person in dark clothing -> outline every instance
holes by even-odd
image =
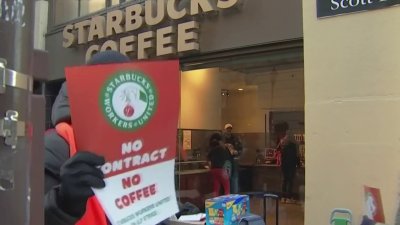
[[[239,157],[241,155],[243,147],[242,144],[237,136],[232,133],[233,126],[230,124],[225,124],[224,129],[223,138],[226,146],[229,150],[231,157],[232,167],[230,177],[230,181],[231,193],[235,194],[239,193]]]
[[[368,218],[369,217],[364,215],[362,219],[361,225],[375,225],[378,224],[374,221]],[[397,223],[395,223],[395,225],[399,224]]]
[[[289,127],[287,123],[283,122],[284,123],[276,124],[275,131],[279,140],[278,147],[281,153],[281,168],[283,176],[282,191],[282,202],[286,202],[289,203],[294,202],[293,184],[296,174],[297,166],[299,166],[299,162],[298,147],[296,142],[293,136],[287,133]]]
[[[89,198],[93,195],[92,188],[101,188],[105,186],[103,179],[104,176],[101,170],[96,167],[105,163],[104,157],[88,152],[80,151],[75,155],[71,157],[68,143],[54,130],[48,130],[45,135],[45,225],[72,225],[78,222],[84,214],[86,210],[86,204]],[[52,122],[54,126],[62,122],[71,123],[71,117],[66,84],[64,82],[52,108]],[[115,51],[106,51],[104,52],[95,54],[87,64],[91,65],[128,62],[129,58]]]
[[[210,142],[209,144],[210,150],[208,154],[208,159],[211,165],[211,172],[213,179],[213,188],[214,196],[219,196],[221,184],[223,187],[225,196],[226,194],[227,196],[230,192],[229,176],[227,168],[227,164],[230,164],[230,156],[228,150],[225,148],[222,136],[218,133],[214,133],[210,138]]]

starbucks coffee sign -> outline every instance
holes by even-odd
[[[215,13],[221,10],[224,10],[238,6],[242,0],[188,0],[186,8],[178,9],[177,4],[182,0],[149,0],[142,4],[137,4],[131,5],[122,10],[115,10],[107,13],[105,16],[101,15],[95,16],[90,19],[67,25],[63,31],[63,47],[70,48],[95,42],[95,44],[89,45],[86,51],[86,60],[90,59],[93,54],[99,51],[103,51],[109,49],[115,50],[127,55],[133,55],[138,59],[146,59],[150,57],[150,52],[154,52],[155,56],[173,55],[180,53],[199,50],[199,34],[200,24],[194,19],[174,25],[152,29],[152,27],[159,25],[168,20],[179,20],[186,17],[194,17],[201,14]],[[148,31],[143,31],[143,28],[149,28]]]
[[[400,0],[317,0],[317,17],[322,17],[331,16],[362,11],[384,8],[400,4]]]

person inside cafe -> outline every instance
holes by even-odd
[[[218,196],[220,193],[220,189],[222,185],[223,188],[223,194],[226,195],[230,194],[229,172],[230,162],[231,157],[228,150],[227,150],[223,141],[222,135],[218,133],[215,133],[211,135],[209,142],[209,152],[207,157],[209,161],[210,165],[213,182],[213,192],[214,196]]]
[[[229,149],[231,157],[232,167],[231,171],[230,180],[231,193],[237,194],[239,191],[239,164],[238,166],[239,156],[241,155],[243,148],[242,144],[238,137],[232,133],[233,125],[229,123],[224,125],[223,137],[225,144],[225,146]]]
[[[298,146],[295,140],[293,135],[289,134],[288,129],[289,131],[289,125],[285,122],[281,122],[275,126],[275,132],[279,141],[277,148],[281,153],[281,168],[283,176],[282,189],[282,197],[281,201],[284,203],[295,203],[295,197],[293,191],[293,186],[297,168],[300,164],[300,161],[298,151]]]

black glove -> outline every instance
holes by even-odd
[[[70,215],[78,218],[82,217],[86,210],[86,205],[88,198],[94,194],[91,188],[102,188],[105,186],[104,175],[101,170],[96,167],[102,165],[105,163],[104,157],[101,157],[89,152],[78,152],[78,153],[66,161],[60,170],[61,183],[58,194],[57,203],[63,211]]]

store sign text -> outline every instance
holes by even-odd
[[[332,16],[340,14],[352,13],[353,12],[369,10],[378,9],[400,4],[400,0],[317,0],[317,16],[319,17]]]
[[[237,6],[241,0],[213,0],[217,4],[213,4],[208,0],[189,0],[189,7],[181,9],[176,9],[177,0],[157,0],[155,1],[146,1],[144,5],[140,4],[131,5],[122,10],[115,10],[107,13],[106,16],[96,16],[90,19],[67,25],[63,31],[63,47],[68,48],[102,39],[106,40],[102,45],[94,44],[87,49],[86,56],[86,61],[96,52],[110,49],[119,51],[124,54],[135,54],[138,59],[146,59],[150,57],[148,52],[155,51],[156,56],[172,55],[178,53],[199,50],[199,22],[194,20],[175,25],[147,31],[139,33],[135,35],[120,36],[119,41],[111,40],[115,35],[132,33],[142,28],[155,26],[160,24],[168,18],[171,20],[176,20],[181,19],[187,16],[193,16],[210,13],[230,8]]]

